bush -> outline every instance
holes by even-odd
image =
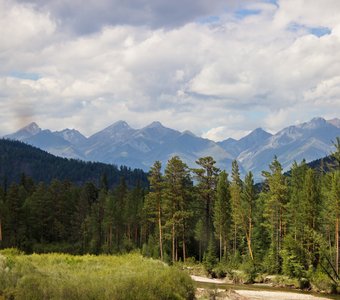
[[[287,250],[282,250],[281,252],[283,260],[282,267],[283,274],[284,274],[292,278],[302,278],[307,275],[303,265],[300,262],[295,254]]]
[[[194,299],[194,286],[192,280],[186,273],[155,260],[143,258],[137,254],[133,254],[118,256],[93,256],[89,255],[83,256],[75,256],[62,254],[28,255],[12,256],[11,268],[8,265],[9,257],[0,255],[0,291],[6,298],[23,299],[105,299]]]
[[[334,292],[336,291],[336,287],[334,283],[332,281],[325,273],[320,271],[321,270],[318,270],[312,274],[310,279],[313,289],[320,291],[329,292]]]
[[[213,268],[213,272],[216,278],[225,278],[228,273],[227,266],[223,263],[219,262],[221,263],[219,263]]]
[[[254,263],[252,260],[248,259],[241,265],[241,269],[245,274],[244,283],[254,283],[258,273]]]
[[[215,274],[213,271],[217,263],[216,253],[215,248],[214,241],[212,238],[209,243],[207,251],[204,254],[203,259],[203,263],[205,270],[209,273],[207,274],[211,275],[213,278],[217,276]]]

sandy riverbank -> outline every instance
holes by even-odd
[[[239,289],[235,290],[231,289],[227,291],[223,288],[211,290],[210,293],[201,287],[197,291],[197,299],[205,299],[236,300],[323,300],[332,299],[325,297],[321,297],[310,294],[306,294],[290,291],[281,291],[253,290]],[[191,277],[194,281],[198,282],[207,283],[211,283],[219,285],[228,284],[225,280],[217,279],[212,279],[204,277],[191,275]],[[210,297],[213,296],[213,298]]]

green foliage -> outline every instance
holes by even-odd
[[[215,235],[219,242],[219,258],[221,262],[223,256],[226,257],[227,255],[227,246],[231,238],[230,236],[231,228],[231,200],[229,187],[228,174],[223,171],[219,174],[217,186],[216,199],[214,205],[214,210],[213,219],[215,230]]]
[[[0,292],[8,298],[12,296],[17,299],[99,299],[194,299],[194,286],[189,276],[175,268],[169,267],[159,262],[148,259],[143,259],[140,255],[133,254],[122,256],[75,256],[60,254],[35,255],[28,256],[22,255],[8,257],[0,254]],[[8,263],[10,258],[12,262]]]
[[[64,160],[56,160],[45,153],[38,153],[22,144],[9,144],[2,141],[1,172],[4,185],[0,189],[0,248],[14,247],[27,253],[39,253],[60,252],[76,254],[111,254],[138,251],[148,257],[157,258],[173,264],[191,257],[203,262],[206,270],[210,275],[222,277],[226,274],[241,282],[253,282],[258,273],[281,274],[284,279],[305,288],[311,283],[321,287],[322,278],[327,278],[334,288],[338,286],[340,251],[337,246],[340,234],[340,174],[337,168],[329,168],[329,174],[310,169],[304,161],[293,164],[290,173],[286,176],[277,158],[269,165],[269,172],[263,172],[265,180],[261,191],[255,188],[252,174],[248,172],[243,181],[237,162],[233,162],[230,184],[227,174],[218,170],[212,157],[201,158],[197,162],[200,168],[191,170],[177,155],[169,160],[162,175],[162,165],[156,161],[149,174],[150,189],[146,191],[142,179],[135,173],[123,168],[110,173],[103,165],[90,164]],[[50,283],[42,269],[29,258],[13,250],[7,250],[1,260],[5,273],[14,270],[13,276],[1,278],[2,286],[6,284],[6,294],[18,297],[23,292],[34,299],[34,291],[44,290],[39,296],[47,298],[53,293],[60,295],[58,281],[64,281],[58,277],[54,278],[57,283]],[[20,157],[26,149],[31,156],[34,168],[44,168],[36,160],[44,162],[48,172],[52,163],[54,171],[38,184],[25,174],[7,176],[10,172],[9,164],[13,164],[13,173],[17,172],[17,166],[22,164],[11,159],[8,153],[12,151]],[[77,288],[67,285],[63,293],[72,299],[77,293]],[[83,183],[81,179],[74,184],[72,174],[79,170],[81,178],[91,178],[90,182]],[[59,180],[66,177],[60,175],[61,169],[71,180]],[[96,297],[98,292],[88,291],[90,297]],[[69,162],[74,169],[70,174],[67,170]],[[26,267],[30,270],[30,275],[22,275]],[[15,262],[27,259],[25,266]],[[133,290],[129,282],[125,288]],[[51,289],[44,291],[46,285]],[[43,280],[38,280],[44,274]]]
[[[204,254],[203,259],[203,263],[204,267],[208,274],[212,276],[212,277],[216,277],[216,275],[213,271],[215,267],[217,264],[216,250],[215,243],[213,239],[211,239],[209,243],[207,251]]]
[[[41,182],[49,183],[54,179],[58,179],[62,181],[66,180],[78,184],[83,184],[90,181],[99,186],[104,184],[110,188],[114,185],[118,184],[121,177],[125,177],[127,182],[128,186],[136,186],[138,182],[144,187],[148,185],[147,178],[147,174],[141,170],[137,169],[133,169],[123,166],[119,167],[112,165],[102,163],[84,162],[79,160],[62,158],[54,156],[44,151],[26,144],[22,142],[3,139],[0,139],[0,177],[3,181],[4,177],[9,184],[13,182],[22,183],[22,174],[24,173],[36,182]]]

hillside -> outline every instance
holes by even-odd
[[[118,168],[117,166],[102,163],[86,162],[78,160],[57,157],[42,150],[18,141],[13,141],[4,139],[0,139],[0,179],[2,183],[9,183],[19,180],[23,173],[28,176],[32,177],[35,182],[49,182],[53,179],[66,180],[78,184],[82,184],[89,181],[98,184],[105,174],[109,186],[116,185],[119,183],[121,177],[124,177],[129,186],[135,186],[139,181],[143,186],[147,186],[147,175],[141,170],[128,168],[123,166]]]
[[[161,161],[164,167],[171,157],[177,155],[190,167],[197,167],[196,162],[200,157],[211,156],[215,159],[219,168],[231,173],[231,163],[235,158],[238,162],[243,176],[249,171],[253,173],[257,182],[262,180],[261,174],[263,170],[268,170],[268,166],[276,155],[287,172],[294,161],[300,162],[303,158],[308,162],[327,156],[333,150],[332,143],[336,137],[340,136],[339,119],[327,120],[320,118],[314,118],[308,122],[287,127],[274,134],[269,133],[259,127],[244,137],[238,140],[230,138],[220,142],[215,142],[195,135],[188,131],[181,132],[164,126],[159,122],[154,122],[143,128],[137,129],[132,128],[124,121],[119,121],[87,138],[75,129],[65,129],[61,131],[52,131],[48,129],[42,129],[34,122],[4,137],[13,140],[19,140],[61,157],[128,166],[132,168],[140,168],[147,172],[156,160]]]

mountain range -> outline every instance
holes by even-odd
[[[165,167],[168,158],[177,155],[191,167],[197,167],[195,162],[198,158],[210,155],[216,160],[217,166],[230,172],[232,160],[236,159],[239,163],[241,172],[252,171],[257,180],[261,180],[261,172],[267,169],[276,154],[283,167],[287,171],[294,160],[300,162],[303,158],[308,162],[329,155],[333,149],[332,143],[340,133],[340,119],[326,120],[322,118],[315,118],[308,122],[287,127],[274,134],[267,132],[260,128],[254,130],[246,136],[238,140],[230,138],[220,142],[216,142],[199,137],[188,131],[181,132],[164,126],[159,122],[154,122],[144,128],[138,129],[131,128],[125,121],[119,121],[89,137],[85,136],[75,129],[66,129],[59,131],[43,130],[34,122],[22,128],[16,132],[5,136],[4,138],[22,141],[58,156],[89,161],[95,161],[138,168],[148,171],[154,162],[159,159]]]

